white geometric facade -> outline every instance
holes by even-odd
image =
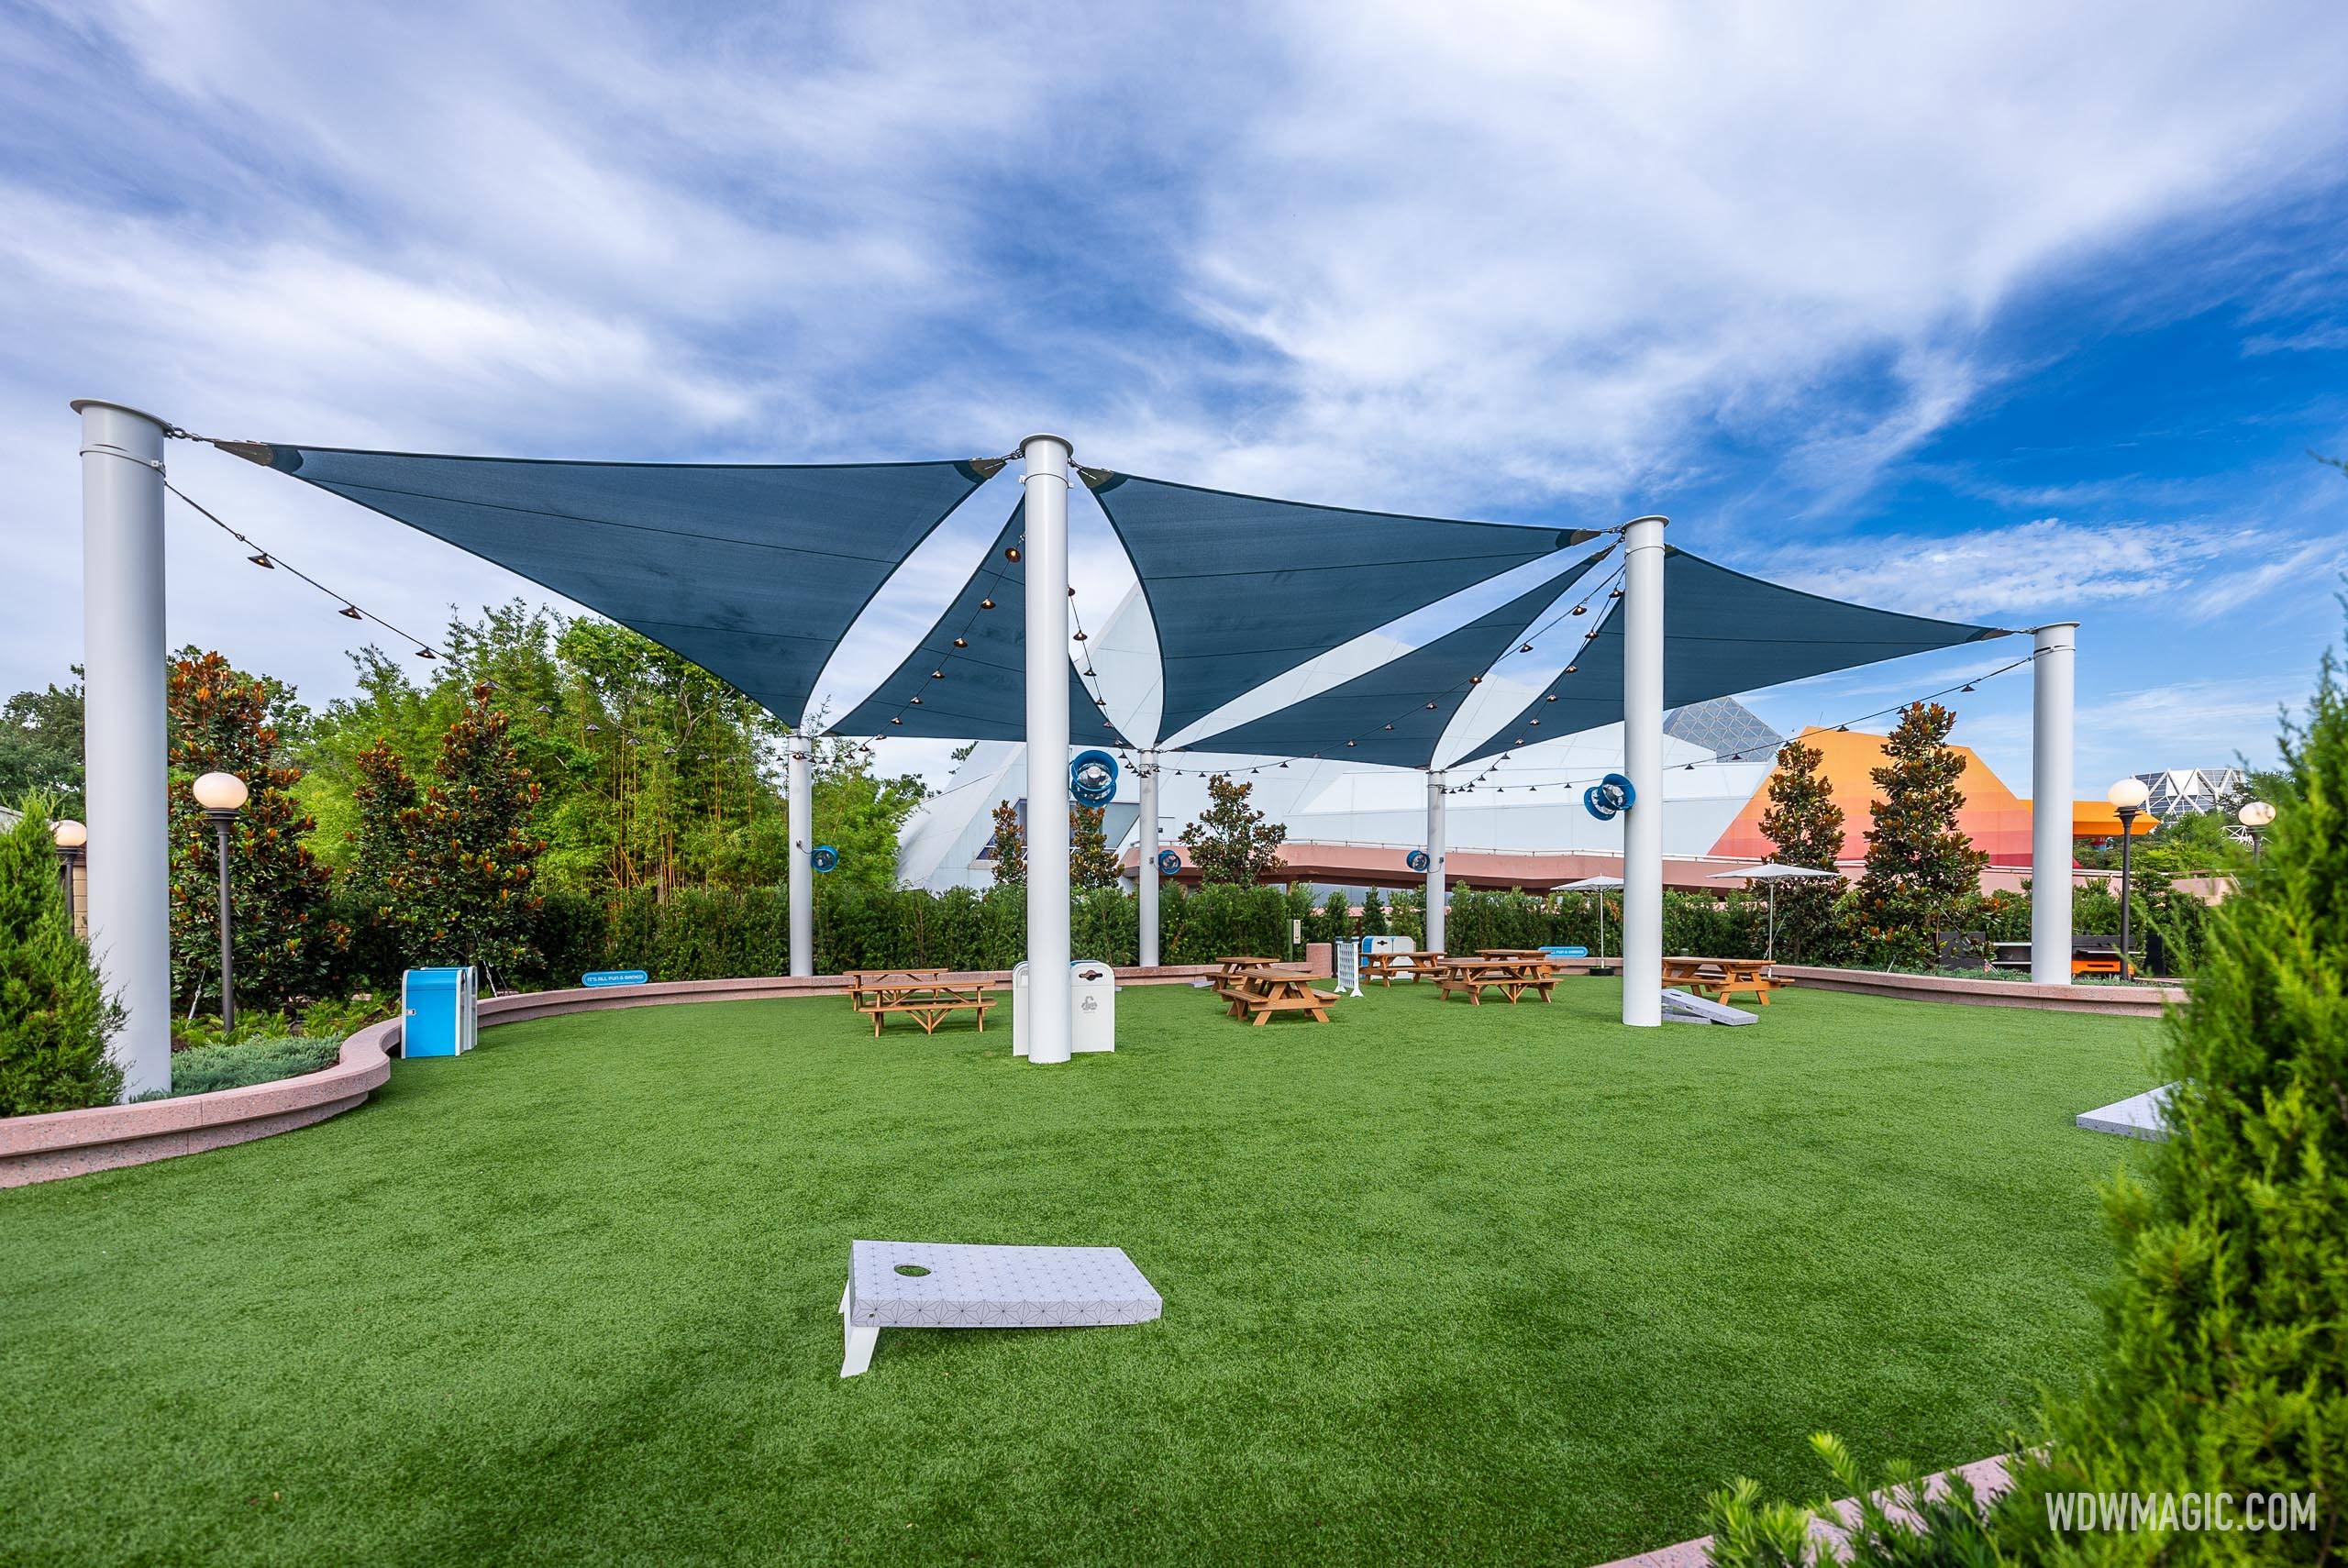
[[[2241,800],[2247,791],[2247,778],[2240,767],[2168,769],[2134,775],[2150,791],[2145,809],[2158,821],[2166,822],[2170,817],[2226,811],[2231,803]]]
[[[1290,842],[1409,850],[1425,842],[1425,780],[1419,771],[1327,760],[1278,759],[1202,751],[1166,752],[1159,781],[1160,842],[1168,846],[1207,807],[1206,771],[1235,773],[1254,785],[1250,804],[1286,826]],[[1446,846],[1453,851],[1622,853],[1622,819],[1601,823],[1582,804],[1582,788],[1622,765],[1622,727],[1612,725],[1519,749],[1472,790],[1451,795],[1446,807]],[[1670,857],[1705,856],[1767,778],[1781,738],[1738,703],[1725,700],[1683,709],[1667,724],[1665,854]],[[1000,801],[1024,801],[1028,793],[1025,746],[1018,742],[981,742],[962,760],[945,786],[924,801],[901,835],[899,879],[934,891],[991,886],[992,812]],[[1151,734],[1157,719],[1156,650],[1146,607],[1136,592],[1128,596],[1088,646],[1113,718],[1129,734]],[[1268,712],[1409,650],[1408,643],[1374,635],[1269,684],[1216,716],[1215,729]],[[1489,675],[1455,722],[1449,737],[1466,750],[1532,700],[1556,671],[1539,668]],[[1115,799],[1104,820],[1113,845],[1129,848],[1137,837],[1137,786],[1130,768],[1121,768]],[[1480,770],[1464,767],[1451,774],[1454,784],[1467,784]],[[1065,794],[1064,766],[1052,788]]]

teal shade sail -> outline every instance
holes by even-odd
[[[1316,756],[1418,768],[1430,767],[1442,735],[1479,678],[1517,644],[1534,622],[1596,563],[1594,556],[1460,627],[1369,671],[1259,718],[1212,734],[1198,745],[1214,751],[1283,756]]]
[[[1923,652],[2012,635],[2009,629],[1940,621],[1834,601],[1746,576],[1673,547],[1665,561],[1664,707],[1669,709]],[[1618,600],[1614,610],[1593,630],[1564,672],[1504,726],[1460,760],[1474,761],[1521,746],[1622,722],[1623,653]]]
[[[1024,565],[1007,557],[1022,537],[1023,512],[1017,505],[974,572],[905,660],[866,700],[828,728],[832,734],[879,736],[919,736],[969,740],[1022,740],[1025,739]],[[1073,745],[1128,745],[1072,664],[1069,668],[1069,739]]]
[[[1312,657],[1475,584],[1591,537],[1593,533],[1376,513],[1246,496],[1086,468],[1080,472],[1101,503],[1136,571],[1156,627],[1161,655],[1163,705],[1157,740],[1170,737],[1225,703]]]
[[[731,684],[787,723],[798,725],[824,664],[880,585],[929,534],[1001,465],[1000,460],[826,465],[672,465],[441,456],[277,445],[224,444],[226,447],[463,548],[641,633]]]

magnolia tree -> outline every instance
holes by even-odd
[[[1860,935],[1870,962],[1922,966],[1934,956],[1934,932],[1951,922],[1978,889],[1979,872],[1988,860],[1957,824],[1956,816],[1966,799],[1958,786],[1965,760],[1946,741],[1955,715],[1937,703],[1920,701],[1907,705],[1883,749],[1888,761],[1870,774],[1882,797],[1873,801],[1865,876],[1856,894]]]
[[[997,886],[1024,886],[1026,877],[1025,835],[1018,807],[1011,801],[1002,801],[992,812],[993,833],[991,844],[995,882]]]
[[[330,874],[301,842],[316,824],[292,793],[303,774],[284,762],[280,714],[300,717],[285,687],[237,671],[220,653],[190,651],[173,661],[168,675],[171,864],[171,945],[176,985],[218,996],[217,844],[215,824],[189,793],[193,779],[209,771],[229,772],[243,780],[250,793],[230,826],[230,897],[235,982],[240,997],[256,1005],[275,1005],[319,984],[334,956],[349,946],[349,931],[325,915]]]
[[[386,933],[399,942],[404,962],[481,963],[497,972],[532,960],[531,919],[541,900],[532,889],[537,855],[547,846],[529,825],[542,791],[507,738],[508,718],[490,704],[491,689],[483,683],[443,737],[433,781],[422,784],[409,774],[392,746],[382,742],[359,756],[357,855],[351,879]]]
[[[1766,790],[1768,805],[1759,822],[1760,830],[1775,846],[1769,861],[1833,872],[1844,843],[1845,813],[1833,801],[1831,782],[1822,771],[1823,752],[1797,739],[1784,745]],[[1819,956],[1828,943],[1834,902],[1842,889],[1840,878],[1790,881],[1777,889],[1778,949],[1796,961]]]
[[[1218,774],[1208,778],[1209,808],[1178,835],[1202,882],[1251,886],[1285,868],[1278,851],[1286,839],[1285,824],[1268,822],[1263,813],[1247,803],[1253,785]]]

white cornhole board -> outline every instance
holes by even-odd
[[[1335,961],[1335,982],[1338,991],[1358,999],[1362,994],[1360,981],[1360,948],[1357,940],[1341,938],[1334,943]]]
[[[1700,998],[1677,988],[1667,988],[1661,993],[1664,1021],[1674,1022],[1719,1024],[1735,1026],[1750,1024],[1758,1021],[1756,1014]]]
[[[2167,1099],[2176,1086],[2172,1083],[2077,1116],[2074,1122],[2079,1129],[2151,1141],[2165,1141],[2169,1135],[2165,1116]]]
[[[841,1303],[846,1342],[842,1378],[866,1371],[881,1328],[1028,1328],[1129,1325],[1155,1320],[1162,1314],[1162,1299],[1120,1248],[1003,1246],[854,1240],[850,1267]]]

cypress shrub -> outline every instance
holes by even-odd
[[[17,1116],[113,1103],[122,1088],[122,1072],[106,1053],[109,1041],[123,1024],[119,1006],[106,999],[86,944],[72,930],[61,889],[59,864],[45,801],[30,801],[17,824],[0,838],[0,1116]]]

